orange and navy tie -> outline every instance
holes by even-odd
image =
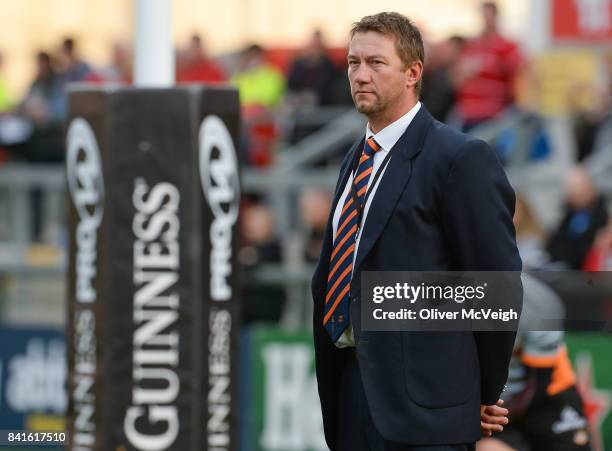
[[[356,196],[360,208],[364,208],[364,201],[368,186],[368,182],[373,169],[373,154],[381,148],[373,138],[369,138],[365,143],[353,181],[352,188],[357,195],[353,197],[351,189],[346,197],[339,221],[329,265],[330,269],[327,282],[327,292],[325,302],[323,324],[334,343],[337,341],[349,324],[349,297],[357,232],[360,226],[358,222],[358,206],[353,203]]]

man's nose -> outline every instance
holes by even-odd
[[[362,63],[358,65],[358,67],[354,69],[353,74],[353,82],[357,84],[364,84],[368,83],[371,79],[371,72],[367,65]]]

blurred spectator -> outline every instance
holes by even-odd
[[[593,245],[589,251],[585,259],[583,269],[586,271],[612,271],[612,219],[610,219],[606,227],[602,229],[598,232]]]
[[[10,109],[11,105],[11,100],[9,91],[8,87],[4,78],[3,67],[3,56],[0,52],[0,113],[5,112]]]
[[[300,201],[300,215],[306,231],[304,251],[305,255],[305,260],[310,263],[314,263],[318,262],[331,207],[332,203],[332,196],[328,191],[320,189],[308,189],[302,195]]]
[[[256,269],[261,264],[281,264],[281,248],[275,233],[274,217],[271,211],[263,205],[256,204],[246,208],[243,212],[241,221],[242,235],[244,242],[239,252],[239,261],[247,273]],[[258,321],[279,321],[284,300],[284,294],[283,289],[275,286],[255,285],[251,283],[244,286],[243,293],[243,323]]]
[[[76,48],[76,41],[72,38],[66,38],[62,43],[60,51],[60,56],[59,60],[60,66],[60,72],[66,83],[73,82],[83,81],[88,79],[92,72],[90,65],[79,57]]]
[[[8,150],[13,157],[33,162],[62,162],[64,157],[63,142],[63,122],[66,116],[66,98],[61,79],[54,70],[50,55],[44,52],[36,54],[37,71],[34,79],[24,98],[15,110],[0,117],[0,144]]]
[[[288,90],[292,97],[295,104],[321,105],[323,106],[333,104],[336,98],[334,90],[336,86],[336,80],[340,75],[338,70],[328,55],[321,30],[316,30],[301,56],[297,58],[292,62],[288,77]]]
[[[61,76],[56,73],[50,55],[45,52],[39,52],[36,56],[37,67],[35,77],[21,103],[13,113],[7,115],[0,120],[0,141],[16,158],[38,163],[58,163],[64,161],[64,146],[63,125],[67,112],[65,84]],[[32,235],[35,241],[41,239],[42,217],[42,191],[34,188],[31,193]]]
[[[277,141],[278,133],[273,115],[270,111],[281,101],[285,87],[285,81],[281,72],[273,66],[265,61],[263,48],[254,44],[243,50],[238,65],[238,69],[231,79],[232,84],[238,87],[242,109],[243,124],[240,149],[240,158],[246,165],[267,166],[273,161],[273,147]]]
[[[457,109],[465,131],[483,122],[493,118],[503,111],[514,102],[514,84],[522,59],[518,45],[506,39],[500,35],[497,24],[498,14],[497,5],[493,2],[484,2],[482,6],[483,30],[480,36],[468,42],[465,46],[458,63],[453,72],[453,81],[457,90]]]
[[[242,117],[243,123],[241,129],[239,158],[242,163],[249,166],[266,167],[270,165],[274,160],[274,153],[275,147],[278,142],[278,131],[274,115],[267,108],[254,105],[242,108]]]
[[[241,55],[237,72],[232,76],[231,81],[239,89],[241,105],[246,107],[253,106],[260,106],[271,108],[277,105],[280,101],[283,95],[285,88],[285,81],[282,73],[276,68],[265,61],[263,49],[258,44],[253,44],[244,49]]]
[[[129,84],[132,82],[132,57],[131,50],[129,46],[119,42],[115,42],[111,47],[110,56],[111,62],[109,66],[102,68],[91,73],[87,81],[100,82],[124,83]]]
[[[608,197],[612,197],[612,113],[608,112],[607,116],[601,123],[596,133],[592,151],[584,161],[584,165],[588,171],[597,187]]]
[[[524,196],[517,194],[515,213],[513,218],[516,231],[516,240],[519,251],[524,267],[531,269],[541,268],[548,262],[549,258],[544,248],[545,242],[545,234],[532,209]]]
[[[577,161],[581,162],[590,156],[602,144],[601,140],[597,143],[598,135],[602,129],[606,127],[606,122],[609,122],[611,114],[612,96],[612,52],[603,60],[607,65],[607,77],[608,84],[604,88],[589,84],[576,84],[571,87],[568,94],[569,103],[572,111],[573,126],[577,149]],[[608,143],[612,145],[612,135],[608,133]],[[584,99],[593,99],[589,102],[587,108],[584,104]]]
[[[567,203],[564,216],[558,228],[552,235],[547,247],[552,262],[564,262],[569,269],[581,269],[588,251],[592,244],[599,229],[606,225],[608,217],[603,196],[595,188],[589,175],[583,167],[576,167],[569,172],[566,181],[565,186],[567,197]]]
[[[427,62],[423,76],[423,89],[421,95],[421,100],[431,114],[439,121],[445,122],[449,113],[455,105],[455,89],[452,83],[451,76],[451,72],[457,62],[465,44],[465,38],[458,36],[453,36],[448,39],[434,46],[429,52]]]
[[[178,60],[177,69],[177,82],[181,83],[194,82],[221,83],[227,78],[222,70],[213,60],[209,58],[200,36],[195,34],[191,36],[188,46]]]
[[[346,103],[340,92],[350,92],[350,90],[341,85],[346,78],[331,59],[325,45],[322,31],[316,30],[313,34],[311,39],[300,56],[293,61],[289,70],[288,81],[288,92],[285,98],[287,107],[295,109],[334,105]],[[293,144],[321,128],[322,124],[302,123],[292,123],[288,136],[288,143]]]
[[[240,253],[241,262],[247,266],[254,266],[260,263],[269,262],[280,262],[280,246],[275,236],[275,225],[273,215],[269,208],[261,204],[253,204],[245,209],[243,213],[242,229],[242,233],[244,240],[244,246]]]
[[[576,146],[577,150],[576,161],[581,162],[591,154],[595,147],[595,141],[598,130],[602,125],[606,118],[600,111],[594,110],[586,111],[583,110],[579,111],[575,111],[572,118],[574,135],[576,140]]]
[[[51,127],[59,127],[66,116],[67,111],[66,98],[64,87],[61,77],[55,72],[50,55],[45,52],[39,52],[36,57],[37,66],[36,75],[19,108],[20,112],[33,122],[38,129],[45,129]]]

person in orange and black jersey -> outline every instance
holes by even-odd
[[[510,423],[499,433],[492,438],[485,438],[478,443],[477,451],[591,451],[587,420],[583,412],[582,399],[576,385],[576,380],[563,338],[565,334],[561,331],[538,331],[530,330],[529,321],[536,318],[559,318],[559,329],[562,329],[563,306],[560,298],[552,289],[533,277],[523,273],[524,302],[521,322],[510,366],[509,377],[502,397],[509,412]]]

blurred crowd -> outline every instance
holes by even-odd
[[[243,166],[260,168],[273,166],[280,148],[289,147],[325,124],[291,122],[286,119],[297,111],[320,111],[326,108],[353,108],[346,73],[346,48],[329,48],[321,31],[316,29],[302,49],[266,49],[254,42],[237,52],[214,57],[209,54],[203,39],[196,33],[176,51],[176,83],[230,83],[239,89],[243,119],[240,156]],[[593,97],[597,100],[586,109],[576,102],[570,116],[576,152],[564,182],[565,198],[561,220],[555,227],[544,227],[527,194],[518,192],[516,220],[518,242],[526,266],[532,268],[563,268],[588,271],[612,270],[612,221],[609,214],[612,188],[599,180],[612,179],[612,121],[610,97],[612,83]],[[424,79],[421,99],[435,118],[467,133],[517,112],[528,113],[527,106],[517,103],[517,89],[533,80],[530,63],[517,44],[503,35],[498,28],[499,11],[493,2],[482,4],[482,28],[476,37],[452,36],[440,42],[427,42]],[[65,38],[55,50],[42,51],[35,55],[36,71],[24,98],[16,99],[2,77],[3,71],[10,70],[10,61],[0,60],[0,159],[36,162],[63,162],[63,127],[67,112],[67,87],[73,82],[131,84],[132,50],[124,44],[113,44],[109,67],[96,67],[80,54],[78,44],[73,38]],[[275,213],[269,198],[260,195],[246,197],[243,203],[240,260],[246,271],[264,264],[278,265],[285,260],[283,238],[278,233]],[[308,263],[316,263],[332,200],[330,192],[313,188],[301,193],[295,207],[302,238],[302,260]],[[247,287],[246,321],[279,320],[285,293],[277,287]],[[543,161],[555,152],[554,145],[541,117],[531,111],[530,122],[532,132],[528,141],[521,144],[526,147],[527,163]],[[517,138],[513,129],[502,132],[493,144],[503,162],[508,163],[517,151]],[[582,89],[596,89],[591,87],[576,87],[570,98],[580,97]],[[612,56],[608,62],[608,80],[612,71]]]
[[[244,129],[241,157],[244,165],[265,166],[273,163],[276,143],[285,137],[280,136],[278,114],[306,106],[351,105],[351,100],[343,70],[345,63],[345,49],[327,49],[322,34],[318,29],[304,49],[265,49],[254,42],[241,50],[212,58],[209,54],[201,36],[193,34],[185,45],[176,50],[176,84],[199,83],[215,84],[228,83],[238,88],[243,111]],[[0,52],[0,149],[3,159],[20,160],[35,162],[63,162],[63,123],[66,118],[68,89],[71,83],[116,83],[127,85],[132,83],[132,51],[130,47],[119,43],[112,44],[110,65],[98,68],[81,57],[76,39],[68,37],[63,40],[57,50],[42,50],[35,55],[35,72],[26,94],[20,99],[15,98],[8,88],[2,73],[9,69]]]

